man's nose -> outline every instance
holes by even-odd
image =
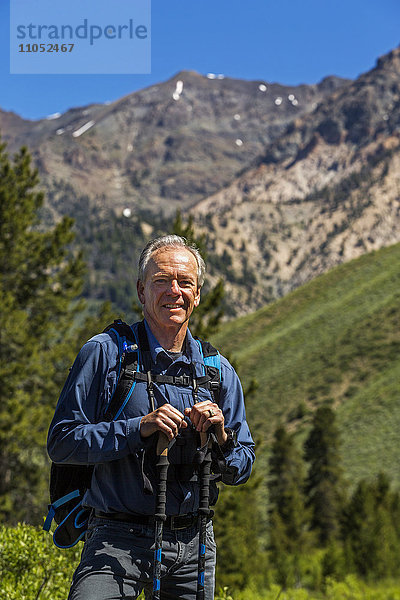
[[[171,280],[170,290],[169,291],[174,294],[179,294],[180,292],[180,290],[178,282],[176,279],[172,279],[174,280]]]

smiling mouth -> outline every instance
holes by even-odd
[[[178,309],[183,308],[183,305],[170,304],[166,304],[165,306],[164,304],[164,308],[171,309]]]

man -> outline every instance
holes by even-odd
[[[153,471],[155,457],[153,440],[161,434],[176,442],[169,451],[177,464],[167,487],[166,512],[168,516],[164,526],[162,561],[161,598],[194,600],[196,595],[198,532],[199,483],[191,463],[198,444],[198,437],[212,426],[226,463],[221,480],[236,485],[248,480],[254,458],[254,444],[246,421],[242,389],[235,371],[225,358],[221,356],[221,385],[217,404],[210,390],[196,386],[195,381],[204,375],[204,361],[199,345],[188,330],[188,322],[194,308],[199,305],[205,266],[198,250],[178,236],[165,236],[152,241],[144,249],[139,261],[138,296],[143,307],[145,332],[148,340],[150,365],[138,365],[144,371],[150,371],[150,382],[138,381],[129,400],[116,420],[107,423],[102,417],[115,389],[119,367],[118,342],[112,331],[95,336],[85,344],[78,355],[61,394],[49,432],[48,449],[51,458],[55,463],[95,465],[91,486],[84,497],[84,504],[93,510],[80,563],[75,573],[69,600],[100,600],[137,598],[143,588],[147,598],[151,596],[155,506]],[[205,580],[205,599],[210,600],[214,597],[214,578],[216,550],[211,519],[207,525]],[[187,385],[180,386],[157,382],[157,376],[186,376]],[[218,498],[215,483],[211,488],[211,504]],[[136,323],[131,327],[136,336],[140,325]],[[185,470],[179,465],[185,461]]]

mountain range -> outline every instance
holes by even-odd
[[[292,87],[224,78],[202,76],[194,72],[181,72],[168,81],[131,94],[115,102],[72,109],[63,114],[56,113],[40,121],[26,121],[11,113],[0,113],[0,130],[12,151],[24,143],[29,147],[39,168],[44,185],[49,185],[54,178],[70,182],[78,194],[86,194],[96,202],[104,196],[106,206],[117,212],[128,206],[133,211],[147,210],[167,213],[178,207],[186,209],[231,182],[238,173],[246,169],[264,154],[266,146],[276,139],[293,119],[309,111],[345,81],[335,78],[327,78],[318,85]]]
[[[225,280],[227,311],[230,316],[249,313],[337,265],[370,251],[399,241],[400,185],[400,48],[380,58],[373,69],[352,81],[330,76],[316,85],[285,86],[271,82],[235,80],[221,75],[182,71],[167,81],[129,95],[114,102],[81,107],[37,121],[27,121],[12,113],[0,111],[0,131],[11,152],[24,144],[29,148],[47,194],[46,218],[50,223],[65,213],[77,217],[78,242],[84,245],[93,281],[85,292],[96,299],[110,297],[109,279],[122,280],[136,259],[141,243],[167,226],[177,208],[193,215],[197,231],[207,233],[211,283],[222,276]],[[115,229],[122,232],[108,250],[107,241]],[[122,251],[131,240],[131,253]]]

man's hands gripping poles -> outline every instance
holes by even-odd
[[[196,403],[193,407],[185,409],[184,414],[170,404],[165,404],[141,418],[140,431],[143,438],[148,437],[157,431],[163,433],[170,441],[179,434],[179,428],[186,428],[188,425],[185,416],[188,417],[195,428],[200,433],[206,433],[211,426],[214,426],[214,432],[219,444],[222,445],[226,442],[227,438],[224,428],[224,417],[221,409],[216,404],[208,400],[202,402]]]

